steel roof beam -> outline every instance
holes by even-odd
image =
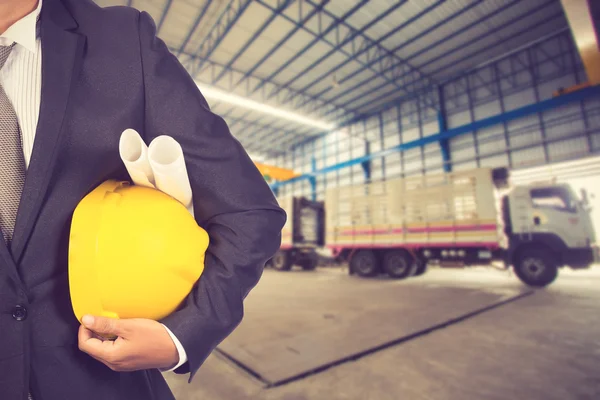
[[[187,35],[179,49],[177,51],[178,56],[182,54],[185,50],[185,48],[191,39],[194,33],[199,26],[207,11],[209,7],[212,3],[212,0],[206,0],[204,5],[194,21],[190,30],[189,30]]]
[[[353,41],[357,36],[362,35],[370,28],[377,23],[405,4],[409,0],[400,0],[360,29],[354,31],[350,30],[350,34],[329,51],[304,69],[302,73],[284,83],[283,86],[289,86],[301,76],[309,72],[333,54],[338,51],[347,44],[352,42],[352,47],[353,49],[357,47]],[[345,65],[355,59],[349,58],[341,64],[340,64],[332,70],[328,71],[320,76],[319,78],[299,89],[300,92],[305,92],[316,83],[329,76],[339,68],[339,65]],[[360,50],[354,55],[357,57],[364,52],[368,52],[368,47],[362,46],[358,46]]]
[[[296,138],[304,140],[307,137],[296,135],[281,135],[281,129],[277,127],[270,127],[270,129],[263,129],[259,128],[253,131],[250,135],[256,138],[252,139],[242,139],[248,143],[244,146],[248,151],[257,152],[264,152],[264,151],[276,149],[277,151],[284,152],[280,147],[275,146],[274,142],[267,140],[268,137],[276,136],[280,137],[279,142],[284,138]],[[261,135],[257,136],[258,133],[262,133]]]
[[[563,38],[568,41],[571,42],[567,26],[557,32],[540,40],[530,44],[526,47],[519,48],[512,52],[504,55],[465,72],[458,73],[444,80],[441,84],[445,89],[450,83],[457,87],[457,80],[462,79],[469,74],[476,73],[481,70],[490,66],[495,66],[504,61],[508,62],[510,67],[510,71],[500,75],[499,78],[504,80],[511,85],[514,90],[517,86],[513,79],[519,72],[528,70],[529,66],[523,64],[521,69],[517,69],[514,65],[513,60],[518,57],[530,48],[543,45],[549,41]],[[382,111],[386,110],[401,102],[410,101],[410,96],[396,99],[381,106],[374,110],[340,122],[338,124],[338,128],[342,128],[371,117]],[[317,137],[323,137],[328,133],[323,133]],[[306,144],[306,142],[302,142],[296,145],[301,145]],[[453,97],[447,99],[452,102]],[[429,91],[436,88],[428,88]],[[507,96],[507,91],[503,93]]]
[[[435,79],[409,63],[404,59],[397,55],[395,51],[391,51],[384,47],[379,40],[374,40],[365,34],[363,30],[357,30],[342,19],[342,24],[353,33],[349,35],[350,39],[346,41],[352,44],[352,48],[351,61],[355,61],[363,65],[364,70],[369,69],[385,80],[403,90],[403,83],[397,82],[396,76],[392,73],[391,77],[385,74],[387,70],[386,65],[392,65],[401,66],[404,71],[415,76],[415,79],[426,81],[428,84],[435,83]],[[404,4],[401,0],[375,19],[384,18],[396,10],[397,6]],[[355,38],[363,40],[361,44],[357,46],[354,41]],[[339,52],[345,43],[341,43],[336,48]],[[332,18],[337,18],[327,10],[326,13]],[[365,60],[359,58],[363,55]],[[310,3],[312,0],[305,0]],[[307,72],[306,69],[303,73]]]
[[[304,180],[333,171],[350,167],[354,165],[359,165],[364,162],[384,157],[391,154],[416,148],[421,148],[428,144],[437,142],[466,134],[489,127],[497,125],[534,114],[539,114],[552,109],[576,102],[580,102],[587,98],[597,97],[600,93],[600,86],[592,86],[567,94],[527,105],[513,110],[498,114],[469,123],[449,129],[442,133],[438,133],[408,142],[397,145],[391,148],[372,153],[368,155],[356,158],[334,165],[329,166],[313,172],[305,173],[298,177],[284,182],[277,183],[271,186],[272,189]]]
[[[232,66],[238,59],[255,41],[274,20],[277,16],[283,12],[286,8],[296,0],[283,0],[278,5],[275,12],[270,15],[267,19],[258,29],[246,42],[242,47],[227,63],[224,70],[213,80],[212,84],[214,84],[220,80],[224,76],[226,69]]]
[[[437,2],[431,5],[406,21],[393,29],[375,41],[375,43],[380,44],[384,41],[409,25],[422,17],[432,10],[444,3],[447,0],[438,0]],[[309,89],[341,68],[345,66],[353,60],[350,57],[331,70],[322,74],[316,79],[299,89],[304,91]],[[355,55],[359,56],[368,50],[368,48],[364,48]],[[320,96],[332,88],[326,88],[317,95]],[[402,2],[397,4],[403,4]]]
[[[281,135],[273,135],[278,132],[264,133],[257,136],[255,131],[252,135],[249,135],[248,140],[251,140],[253,142],[263,144],[271,148],[276,147],[276,145],[281,145],[284,141],[292,139],[299,141],[303,141],[308,139],[320,135],[317,133],[308,132],[304,131],[297,130],[289,134]],[[285,149],[284,151],[289,149]]]
[[[302,71],[302,73],[295,77],[287,81],[284,85],[289,85],[296,81],[298,77],[307,73],[313,69],[319,64],[337,51],[339,51],[347,44],[352,43],[353,49],[358,47],[360,52],[368,51],[368,47],[363,43],[362,45],[356,46],[353,41],[357,36],[364,35],[365,31],[389,15],[408,1],[409,0],[400,0],[359,30],[355,30],[343,22],[349,16],[343,16],[340,21],[349,28],[349,34],[342,40],[337,43],[333,48]],[[324,12],[334,20],[339,20],[335,16],[328,12]],[[310,4],[313,4],[308,0],[306,1]],[[335,33],[339,35],[339,30]],[[353,8],[352,13],[356,12]],[[351,57],[349,61],[354,60]],[[362,4],[357,8],[360,9]],[[354,56],[358,56],[357,52]],[[300,89],[305,91],[305,88]]]
[[[260,101],[266,102],[269,98],[267,92],[278,91],[279,95],[275,100],[278,101],[281,97],[286,96],[293,99],[293,105],[302,103],[304,107],[292,107],[296,110],[304,112],[304,113],[321,117],[326,113],[333,119],[343,118],[356,113],[351,110],[346,110],[310,95],[302,94],[287,88],[282,88],[277,83],[266,81],[266,79],[255,76],[248,76],[247,83],[243,88],[243,95],[249,98],[257,92],[252,88],[261,83],[264,89],[259,93]],[[222,79],[218,88],[231,93],[235,87],[234,80],[245,73],[230,67],[226,69],[224,65],[208,60],[207,60],[203,69],[199,71],[194,71],[190,66],[193,62],[194,55],[186,53],[182,53],[179,58],[181,62],[194,79],[198,79],[199,75],[204,72],[209,71],[211,81],[219,74],[223,71],[229,75],[226,79]],[[178,49],[170,49],[174,52]]]
[[[208,61],[213,53],[222,41],[232,29],[251,3],[251,0],[231,0],[228,4],[198,48],[194,56],[194,62],[191,67],[193,72],[201,70],[205,62]]]
[[[549,1],[519,17],[510,21],[509,23],[491,30],[471,41],[468,43],[471,45],[489,37],[490,36],[503,29],[528,17],[553,3],[553,1]],[[423,64],[419,65],[420,69],[426,67],[432,63],[440,60],[449,55],[453,54],[463,46],[460,45],[448,50]],[[347,101],[343,106],[348,106],[360,99],[368,96],[373,93],[379,91],[387,85],[383,84],[373,88],[366,92]],[[393,94],[395,91],[389,91],[373,99],[369,99],[369,102],[373,104],[380,100]],[[526,29],[518,32],[514,37],[532,29],[532,27],[527,27]],[[463,57],[461,61],[473,56],[480,50],[470,53],[468,57]],[[430,73],[435,74],[441,71],[444,67],[440,67]],[[493,44],[492,47],[497,45],[508,39],[504,39]],[[453,65],[458,62],[453,61]],[[409,58],[413,57],[412,54]]]
[[[555,19],[561,18],[563,16],[562,12],[553,15],[548,18],[541,21],[534,25],[530,26],[496,42],[487,47],[489,48],[493,48],[509,40],[515,39],[524,34]],[[360,96],[358,96],[344,104],[343,107],[351,107],[349,106],[360,98],[358,97],[366,96],[382,88],[383,84]],[[455,65],[463,62],[471,58],[482,50],[476,50],[452,62]],[[496,31],[505,28],[511,24],[518,21],[521,18],[512,21],[510,23],[491,31],[471,42],[472,43],[476,42],[492,34]],[[375,104],[378,101],[392,95],[395,91],[389,91],[373,99],[369,99],[369,103]],[[440,72],[446,67],[442,66],[431,72],[434,73]],[[456,51],[458,47],[444,53],[444,56]],[[398,100],[397,98],[383,105],[383,107]],[[433,61],[431,60],[424,64],[424,66],[428,65]],[[448,77],[443,80],[446,81],[453,77]],[[436,59],[441,58],[439,55]],[[361,107],[357,105],[353,107]],[[379,106],[377,109],[381,109]],[[455,76],[460,76],[460,74]]]
[[[318,135],[305,135],[307,136],[285,137],[280,137],[279,139],[272,143],[272,146],[278,148],[280,152],[284,154],[290,150],[295,143],[306,142],[312,139],[316,139]]]
[[[298,125],[293,129],[287,129],[283,127],[279,127],[276,131],[270,131],[269,134],[262,134],[257,137],[256,134],[265,130],[271,127],[279,121],[275,121],[268,123],[260,123],[265,117],[261,117],[254,120],[245,119],[248,113],[239,117],[232,117],[230,116],[234,109],[234,107],[220,116],[226,120],[230,131],[234,132],[238,130],[234,128],[241,123],[243,130],[247,125],[258,127],[249,134],[240,135],[239,138],[246,142],[258,142],[261,140],[272,137],[274,133],[281,132],[286,134],[281,137],[297,137],[303,140],[307,137],[316,135],[306,128],[303,131],[302,126]],[[269,141],[269,145],[272,147],[273,142]]]
[[[466,25],[460,29],[441,39],[423,48],[407,57],[407,60],[411,60],[437,47],[474,27],[494,17],[504,11],[522,2],[524,0],[514,0],[509,3],[501,7],[486,15],[480,19],[476,20],[471,23]],[[535,12],[551,4],[555,4],[555,0],[549,0],[541,6],[536,8]],[[527,13],[528,17],[532,13],[531,11]],[[469,44],[472,44],[471,40],[469,40]]]
[[[246,122],[242,125],[242,129],[247,130],[250,126],[250,135],[256,135],[256,133],[266,131],[270,133],[279,132],[281,131],[277,128],[270,125],[266,125],[250,124]],[[251,152],[263,152],[263,146],[258,145],[256,141],[248,139],[245,135],[240,135],[238,136],[234,135],[237,139],[242,145],[246,151]]]
[[[236,108],[234,107],[224,114],[222,114],[222,118],[233,122],[228,124],[228,128],[233,132],[235,128],[240,122],[249,125],[253,125],[261,127],[266,128],[270,127],[280,120],[278,120],[268,123],[260,123],[266,118],[262,116],[256,119],[252,120],[247,119],[248,115],[251,114],[251,111],[244,114],[240,117],[230,117],[230,115],[233,111]],[[293,124],[294,128],[290,129],[281,128],[281,130],[290,135],[297,135],[301,137],[306,137],[306,132],[302,130],[302,128],[311,130],[310,129],[299,124]],[[252,139],[255,137],[252,135],[246,135],[245,139]]]
[[[369,69],[388,82],[400,88],[402,84],[397,82],[394,78],[394,73],[390,77],[384,72],[385,64],[384,58],[388,57],[390,61],[401,67],[403,71],[407,70],[413,73],[413,78],[417,80],[424,80],[431,84],[433,81],[431,77],[426,75],[406,62],[395,54],[391,52],[361,32],[354,28],[346,22],[347,18],[361,8],[366,1],[363,1],[355,6],[340,19],[327,10],[323,13],[334,21],[328,29],[329,31],[336,30],[335,41],[328,40],[325,36],[330,32],[324,32],[316,33],[307,28],[304,29],[320,40],[335,48],[341,53],[345,55],[352,60],[362,64],[364,69]],[[300,54],[297,54],[275,71],[271,76],[272,77],[278,74],[305,51],[313,45],[314,40],[310,45],[303,49]],[[313,65],[299,73],[292,79],[287,81],[283,86],[288,87],[297,79],[308,71],[317,65]],[[345,38],[340,39],[339,28],[340,25],[345,27],[349,32]],[[351,44],[351,50],[345,50],[344,44]],[[382,62],[376,63],[371,61],[372,58],[377,58]],[[435,108],[433,101],[429,106]],[[314,5],[310,0],[306,0],[309,4]],[[358,56],[363,53],[365,57]]]
[[[245,139],[254,143],[260,143],[265,142],[269,147],[273,147],[273,145],[284,138],[297,138],[303,140],[307,138],[319,135],[321,133],[315,133],[309,129],[298,126],[292,130],[287,130],[282,128],[276,131],[266,133],[262,133],[257,136],[259,132],[258,129],[250,134],[246,135]],[[283,131],[287,134],[281,136],[280,134],[278,138],[274,138],[276,132],[277,133],[281,131]],[[270,127],[276,123],[274,122],[264,124],[260,124],[264,127]],[[259,122],[264,118],[260,118],[254,121],[257,123]],[[275,141],[271,140],[274,139]]]
[[[450,16],[417,35],[395,47],[391,52],[396,52],[419,38],[424,36],[466,12],[482,2],[484,0],[478,0],[461,9]],[[372,78],[362,81],[327,100],[333,102],[349,93],[350,93],[371,82]],[[410,74],[402,70],[402,68],[399,69],[397,64],[392,63],[382,70],[382,73],[386,73],[390,72],[397,75],[399,79],[403,78],[410,77]],[[366,67],[362,67],[357,70],[343,79],[340,84],[351,79],[355,76],[366,70]],[[423,85],[424,82],[420,80],[413,80],[412,82],[408,82],[407,85],[412,85],[419,84],[423,87],[427,87],[429,85]],[[377,63],[382,61],[383,57],[372,59],[371,63]],[[324,90],[318,93],[317,96],[321,96],[329,90]]]
[[[161,16],[156,28],[157,34],[161,32],[160,31],[168,13],[172,5],[173,0],[167,0],[164,8],[161,14]]]
[[[250,126],[256,127],[259,129],[263,129],[271,127],[276,123],[272,122],[267,124],[261,124],[260,119],[254,120],[254,121],[239,117],[233,117],[228,116],[224,117],[221,117],[235,123],[240,123]],[[296,134],[298,130],[292,130],[282,127],[277,128],[282,132],[288,134]],[[240,137],[246,137],[251,138],[247,134]],[[234,126],[234,124],[231,125]],[[231,131],[231,126],[230,129]]]
[[[498,32],[515,23],[527,18],[554,3],[554,0],[551,0],[531,10],[515,19],[511,20],[506,24],[495,28],[487,32],[483,35],[469,42],[469,45],[476,43]],[[425,67],[444,58],[454,53],[462,47],[462,45],[457,46],[457,47],[450,49],[420,65],[421,68]],[[366,93],[363,95],[368,95],[384,87],[382,84]],[[532,29],[532,26],[518,32],[518,34],[522,34]],[[444,67],[441,67],[431,72],[436,75],[438,72],[442,71]],[[502,43],[508,39],[504,39],[493,44],[492,47]],[[470,53],[469,57],[475,55],[478,51]],[[468,58],[464,57],[460,61],[463,61]],[[352,104],[353,100],[347,103]],[[539,26],[541,24],[537,24],[535,27]],[[456,64],[455,60],[452,64]],[[518,36],[514,35],[511,38]],[[556,13],[553,17],[556,17]],[[413,55],[410,56],[412,59]],[[543,21],[543,23],[548,21]],[[388,92],[388,94],[392,92]]]
[[[318,6],[314,8],[297,23],[299,24],[295,24],[293,29],[287,34],[268,52],[255,64],[245,73],[243,77],[238,80],[234,87],[236,87],[240,84],[252,74],[257,69],[282,46],[299,30],[314,16],[322,10],[324,6],[330,2],[330,0],[322,0]]]
[[[319,13],[319,23],[317,33],[309,29],[304,25],[301,25],[300,28],[315,37],[310,42],[290,59],[284,63],[267,77],[267,80],[271,80],[321,40],[330,45],[333,45],[325,39],[325,36],[331,32],[339,26],[344,18],[347,18],[355,13],[365,4],[371,0],[362,0],[344,14],[341,19],[334,19],[332,23],[327,28],[323,29],[321,16],[324,13]],[[278,14],[282,17],[292,23],[299,24],[294,19],[284,14]],[[261,4],[275,12],[274,8],[262,0],[256,0]],[[260,86],[256,88],[256,90],[260,89]],[[276,93],[271,94],[275,95]]]

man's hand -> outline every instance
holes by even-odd
[[[80,326],[78,337],[79,349],[116,371],[131,371],[156,368],[163,369],[170,368],[176,365],[179,360],[177,348],[165,328],[158,322],[146,319],[127,319],[121,320],[110,318],[85,316],[82,320],[84,325]],[[108,340],[101,337],[116,336],[116,340]]]

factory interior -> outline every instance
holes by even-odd
[[[287,216],[278,252],[267,262],[259,282],[245,300],[243,321],[211,354],[195,376],[165,372],[164,376],[177,400],[600,400],[600,254],[597,247],[600,230],[600,0],[93,0],[101,7],[133,7],[152,16],[158,35],[196,83],[214,113],[220,116],[255,164]]]

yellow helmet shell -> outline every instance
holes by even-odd
[[[78,321],[86,314],[118,318],[143,318],[159,320],[174,312],[189,293],[203,272],[205,254],[209,241],[208,233],[198,226],[194,218],[182,204],[159,190],[131,185],[127,182],[109,180],[97,187],[82,200],[75,209],[71,226],[69,246],[69,281],[72,306]]]

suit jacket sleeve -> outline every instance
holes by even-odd
[[[182,146],[191,183],[196,221],[209,233],[210,241],[206,256],[204,273],[180,309],[160,322],[170,329],[183,345],[189,360],[174,372],[190,374],[190,381],[209,354],[241,321],[243,314],[243,300],[259,279],[265,264],[280,247],[281,233],[286,217],[265,181],[238,141],[231,134],[224,120],[210,111],[209,106],[191,77],[162,41],[157,38],[154,21],[145,11],[139,16],[139,38],[145,90],[145,124],[143,133],[148,144],[154,137],[164,134],[174,137]]]

